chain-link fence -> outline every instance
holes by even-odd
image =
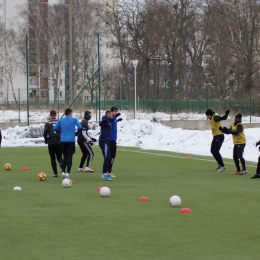
[[[239,100],[137,100],[137,110],[148,113],[161,112],[170,114],[181,113],[203,113],[209,108],[213,109],[216,112],[221,114],[227,109],[229,109],[231,114],[242,113],[244,116],[249,115],[260,116],[260,100],[247,100],[243,101]],[[81,110],[91,109],[95,111],[99,110],[104,110],[109,109],[113,106],[117,107],[121,110],[130,111],[134,110],[134,100],[102,100],[99,103],[98,101],[90,102],[92,101],[76,102],[73,104],[72,109],[83,109]],[[30,102],[30,110],[45,109],[55,109],[60,111],[64,111],[67,106],[63,103],[35,102]],[[1,110],[27,110],[27,102],[20,102],[18,105],[14,102],[6,102],[1,104]]]

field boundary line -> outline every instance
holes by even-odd
[[[172,155],[156,153],[147,152],[143,151],[139,151],[129,150],[118,148],[117,150],[128,152],[140,153],[154,155],[169,157],[176,158],[187,159],[187,157],[182,156]],[[204,161],[211,162],[217,162],[214,160],[208,159],[196,158],[192,157],[192,160]],[[234,163],[230,162],[225,162],[225,164],[234,165]],[[255,169],[256,165],[245,165],[248,167],[254,167]],[[228,159],[231,160],[233,159]]]

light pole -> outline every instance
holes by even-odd
[[[69,101],[72,102],[73,100],[73,64],[73,13],[72,15],[73,7],[73,1],[71,0],[69,2],[69,93]]]
[[[164,60],[164,95],[165,97],[164,97],[166,100],[166,95],[167,83],[167,68],[168,64],[167,63],[167,59],[168,55],[166,54],[165,53]]]
[[[68,97],[67,88],[67,62],[69,61],[65,60],[64,67],[65,72],[64,83],[65,87],[64,88],[65,97],[64,100],[64,104],[66,107],[67,103],[67,95]]]
[[[136,70],[139,60],[132,60],[132,63],[134,67],[134,120],[136,117]]]

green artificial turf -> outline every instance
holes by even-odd
[[[198,260],[223,259],[232,260],[259,259],[259,220],[260,211],[259,202],[260,180],[249,179],[255,172],[255,163],[247,162],[249,174],[242,176],[233,175],[235,168],[232,160],[226,160],[227,170],[221,173],[214,171],[216,164],[212,158],[192,155],[192,160],[187,160],[188,155],[157,151],[147,151],[134,148],[119,147],[113,171],[117,177],[111,182],[101,179],[103,159],[99,147],[94,147],[95,156],[91,168],[95,169],[94,173],[78,173],[77,169],[81,154],[78,146],[74,156],[71,177],[75,182],[71,188],[62,188],[61,177],[53,179],[47,147],[26,148],[0,148],[0,165],[10,162],[14,168],[10,171],[0,170],[0,231],[1,259],[37,260],[82,259],[121,259],[185,259]],[[179,195],[182,200],[181,206],[176,208],[169,206],[169,198],[173,195]],[[97,187],[108,186],[111,190],[111,197],[100,197]],[[47,174],[47,181],[38,181],[36,174],[42,171]],[[191,213],[179,213],[183,207],[191,208]],[[142,195],[150,198],[147,202],[138,201]],[[23,191],[13,191],[13,186],[21,186]],[[21,171],[22,167],[28,167],[28,171]]]

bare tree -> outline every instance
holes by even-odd
[[[219,0],[212,1],[212,8],[221,13],[221,19],[224,25],[224,29],[221,34],[221,40],[223,43],[225,56],[231,57],[231,63],[229,68],[230,74],[228,81],[233,84],[235,89],[240,89],[240,95],[242,95],[242,88],[247,92],[255,88],[257,83],[255,79],[259,73],[259,26],[260,10],[258,1],[254,0],[244,0],[238,1],[232,0],[228,2],[224,2]]]
[[[2,77],[5,81],[7,84],[7,93],[10,85],[12,96],[14,101],[18,104],[17,96],[16,96],[14,84],[14,80],[17,75],[24,69],[24,66],[23,57],[19,51],[18,45],[19,41],[17,36],[17,32],[12,28],[4,29],[2,26],[0,29],[0,34],[2,39],[3,39],[5,46],[5,57],[4,55],[5,62],[4,66],[1,72],[0,72]],[[8,93],[7,94],[7,102],[8,100]]]

